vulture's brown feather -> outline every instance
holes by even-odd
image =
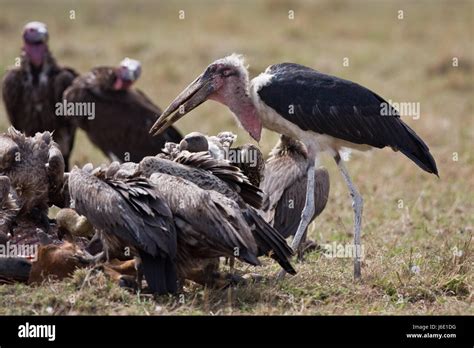
[[[28,55],[24,52],[22,53],[20,67],[9,70],[3,80],[2,90],[3,98],[9,120],[14,127],[29,136],[33,136],[38,132],[48,131],[53,132],[53,138],[59,146],[67,167],[74,142],[75,132],[75,126],[69,117],[56,115],[56,104],[62,102],[65,89],[70,86],[77,74],[73,69],[59,66],[50,52],[47,48],[41,67],[32,66]]]
[[[159,154],[165,142],[178,142],[182,139],[178,131],[172,127],[160,136],[153,138],[147,131],[162,111],[141,91],[131,88],[116,90],[114,84],[116,80],[115,69],[111,67],[98,67],[76,79],[71,87],[67,89],[64,95],[67,102],[84,103],[92,103],[95,107],[95,117],[90,119],[84,117],[76,118],[78,124],[87,134],[90,140],[109,158],[123,162],[138,162],[146,156]]]
[[[49,223],[47,219],[48,206],[53,204],[52,197],[58,195],[64,185],[64,161],[56,143],[52,139],[51,132],[36,133],[35,137],[29,137],[10,126],[6,134],[0,134],[1,153],[6,154],[4,157],[0,156],[0,166],[3,174],[9,178],[12,188],[16,195],[16,203],[19,209],[17,218],[25,218],[37,222],[39,226],[49,229]]]
[[[246,192],[252,192],[257,197],[261,198],[259,189],[251,185],[248,180],[238,168],[231,165],[226,160],[217,160],[210,157],[208,153],[204,152],[191,154],[184,151],[179,154],[178,159],[181,155],[183,160],[190,155],[193,161],[188,161],[186,165],[158,157],[146,157],[139,164],[138,171],[145,176],[150,176],[155,173],[160,173],[182,178],[194,184],[201,189],[212,192],[216,192],[224,196],[238,206],[249,226],[256,226],[252,230],[252,234],[257,242],[258,250],[258,255],[267,254],[273,258],[289,273],[294,274],[295,272],[288,259],[292,255],[292,251],[280,234],[267,223],[250,204],[258,202],[252,200],[248,200],[248,195],[242,194],[241,183],[248,189],[252,188],[252,191],[246,189]],[[230,169],[226,173],[225,180],[214,174],[214,169],[220,174],[224,168]],[[261,207],[258,203],[257,207]]]
[[[263,208],[267,220],[286,238],[295,234],[298,227],[303,209],[305,204],[308,160],[306,150],[301,142],[282,135],[280,140],[272,151],[270,158],[266,161],[264,179],[260,187],[265,192],[265,197]],[[318,168],[315,174],[315,190],[314,194],[315,210],[311,222],[324,210],[328,199],[330,185],[328,171],[324,168]]]

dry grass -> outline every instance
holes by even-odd
[[[126,292],[109,283],[100,275],[94,275],[82,286],[87,271],[78,271],[72,280],[44,285],[33,290],[23,285],[0,286],[0,314],[242,314],[473,314],[473,250],[472,246],[474,174],[473,137],[473,65],[473,1],[347,1],[279,1],[275,2],[227,1],[125,2],[101,1],[99,6],[90,1],[75,2],[59,1],[0,1],[1,65],[7,68],[19,53],[21,26],[29,20],[42,20],[49,24],[52,49],[59,61],[83,72],[93,66],[118,63],[125,55],[142,60],[144,72],[138,85],[163,107],[212,60],[234,51],[245,53],[253,75],[272,63],[294,61],[359,82],[391,100],[421,102],[421,119],[405,119],[429,145],[438,164],[441,179],[427,175],[400,154],[386,149],[365,155],[355,154],[348,166],[365,199],[363,233],[365,252],[362,283],[352,281],[352,260],[347,258],[329,259],[316,252],[310,255],[306,263],[298,266],[299,274],[278,284],[270,280],[260,284],[217,292],[190,285],[182,298],[165,298],[155,302]],[[312,227],[311,237],[321,243],[351,243],[352,208],[344,185],[331,160],[324,159],[333,180],[327,209]],[[238,131],[227,109],[214,103],[206,103],[177,124],[183,132],[198,130],[212,134],[222,130]],[[91,161],[98,165],[104,158],[80,133],[72,161],[80,164]],[[258,269],[240,268],[272,277],[278,268],[267,260],[265,266]],[[260,145],[268,153],[278,137],[266,131]],[[1,107],[0,129],[8,127]],[[241,142],[251,141],[242,130],[238,130]],[[460,67],[452,68],[452,57],[459,57]],[[76,10],[76,20],[68,19],[70,9]],[[288,10],[295,10],[295,20],[288,20]],[[397,20],[397,10],[404,10],[404,20]],[[178,20],[179,10],[185,10],[185,20]],[[349,68],[342,65],[344,56],[350,59]]]

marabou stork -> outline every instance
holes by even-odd
[[[162,114],[151,129],[151,133],[158,134],[208,99],[214,100],[228,106],[238,121],[256,141],[260,140],[262,127],[299,140],[304,143],[308,151],[307,184],[305,207],[302,213],[300,223],[292,244],[294,250],[298,247],[314,213],[315,162],[321,152],[327,152],[333,156],[352,196],[354,213],[354,242],[356,252],[354,266],[354,278],[360,278],[360,238],[363,201],[362,197],[353,183],[339,153],[344,148],[364,150],[389,146],[396,151],[400,151],[428,173],[438,174],[436,163],[422,139],[407,125],[403,122],[395,109],[391,108],[383,98],[359,84],[333,76],[327,75],[299,64],[285,63],[270,66],[261,74],[250,81],[248,71],[241,56],[233,54],[224,58],[216,60],[181,93],[175,99]],[[390,116],[382,116],[381,110],[388,107]]]

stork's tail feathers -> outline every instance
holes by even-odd
[[[436,163],[433,157],[430,152],[428,146],[424,142],[411,128],[404,124],[407,131],[411,140],[411,142],[403,144],[403,145],[398,147],[398,151],[399,150],[414,162],[422,169],[429,173],[432,173],[439,177]]]

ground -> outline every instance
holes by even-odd
[[[125,56],[142,60],[143,70],[138,86],[163,108],[213,60],[233,52],[244,53],[253,76],[271,64],[286,61],[296,62],[363,84],[390,101],[420,103],[420,117],[403,117],[426,142],[438,164],[440,178],[425,173],[404,156],[386,149],[363,154],[354,153],[347,165],[364,198],[363,235],[364,256],[361,281],[353,282],[351,257],[329,258],[317,251],[310,254],[305,263],[296,265],[298,274],[278,283],[273,280],[278,267],[267,258],[259,269],[238,264],[240,271],[264,274],[265,280],[258,284],[216,291],[189,284],[181,296],[154,300],[129,293],[108,282],[102,275],[86,270],[78,270],[72,279],[32,288],[24,285],[0,286],[0,314],[390,314],[473,314],[473,224],[474,158],[473,154],[474,20],[474,1],[260,1],[169,1],[151,2],[81,1],[80,5],[67,1],[0,1],[0,36],[2,40],[0,55],[2,71],[13,65],[21,47],[20,33],[23,25],[30,20],[45,21],[50,29],[50,47],[60,63],[84,72],[94,66],[116,64]],[[331,173],[331,193],[326,209],[311,227],[310,237],[320,243],[348,245],[352,242],[352,212],[350,198],[334,163],[327,157],[322,162]],[[240,143],[251,141],[249,136],[239,129],[225,107],[209,101],[176,124],[182,132],[199,131],[212,134],[225,130],[237,131]],[[102,163],[106,159],[79,133],[73,155],[73,163]],[[277,134],[264,131],[260,145],[267,154],[277,140]],[[0,129],[5,130],[8,125],[4,109],[0,105]]]

